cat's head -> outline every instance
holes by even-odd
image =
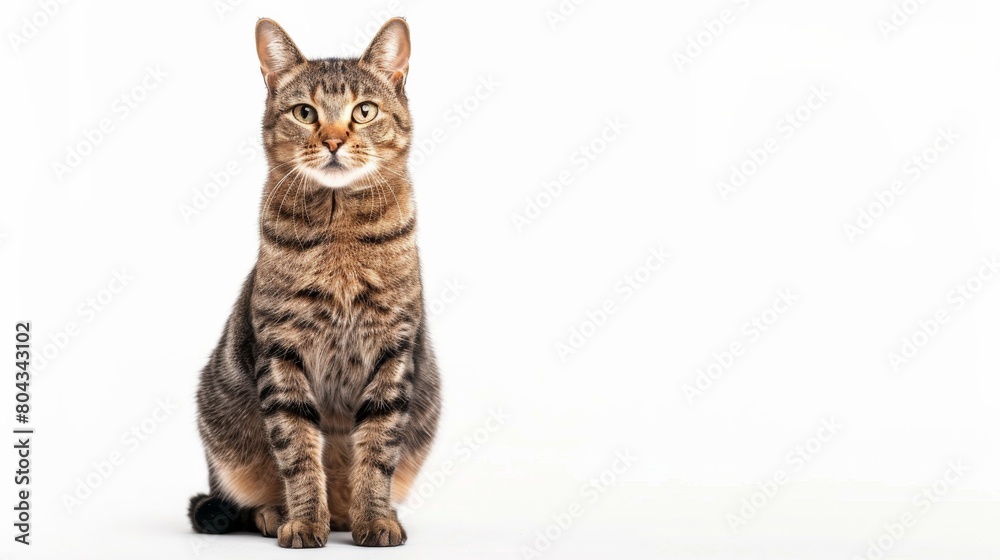
[[[395,18],[385,23],[359,59],[306,59],[285,31],[274,20],[262,19],[256,25],[256,48],[268,94],[263,125],[263,140],[270,164],[283,177],[306,179],[329,188],[364,187],[386,177],[403,174],[410,144],[411,122],[404,89],[410,54],[409,28],[403,19]]]

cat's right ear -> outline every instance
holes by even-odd
[[[274,90],[281,75],[294,67],[307,61],[285,31],[274,21],[264,17],[257,22],[255,34],[256,38],[256,46],[262,74],[269,92]]]
[[[409,27],[404,19],[396,17],[387,21],[377,33],[360,59],[364,63],[370,64],[386,76],[401,90],[405,82],[409,67],[410,47],[410,38]]]

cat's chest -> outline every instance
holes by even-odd
[[[353,411],[382,349],[398,336],[396,329],[406,317],[406,310],[397,304],[402,295],[397,293],[399,280],[383,263],[370,263],[360,256],[334,253],[308,262],[298,269],[293,288],[294,296],[302,305],[301,309],[315,329],[303,334],[304,359],[314,393],[324,409]]]
[[[410,335],[418,317],[413,310],[419,308],[419,276],[415,260],[404,251],[389,255],[373,255],[342,248],[291,255],[265,254],[259,263],[256,292],[259,306],[272,308],[271,312],[257,316],[257,328],[263,333],[275,333],[300,350],[308,378],[318,401],[327,409],[352,411],[383,349]],[[276,320],[280,323],[272,327],[267,322]]]
[[[378,344],[375,337],[363,329],[348,327],[342,324],[333,326],[325,332],[318,332],[304,344],[303,359],[308,379],[314,394],[322,410],[343,412],[348,415],[355,410],[376,360]]]
[[[300,288],[318,290],[338,308],[350,312],[356,299],[365,292],[384,285],[386,275],[381,264],[363,259],[344,250],[330,250],[303,257],[294,282]]]

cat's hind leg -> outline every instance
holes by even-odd
[[[283,507],[272,505],[267,505],[256,508],[254,518],[254,522],[257,529],[263,536],[271,538],[276,538],[278,534],[278,527],[284,522],[286,517]]]
[[[210,494],[200,494],[192,498],[189,508],[189,516],[194,530],[201,533],[218,534],[240,531],[259,531],[264,537],[276,537],[278,528],[285,520],[284,493],[276,467],[269,457],[263,456],[247,465],[238,465],[230,461],[222,460],[217,456],[209,461]]]
[[[222,534],[241,531],[252,531],[256,528],[265,537],[276,538],[278,528],[285,518],[282,507],[277,506],[241,507],[223,497],[204,494],[199,494],[191,498],[189,509],[189,516],[193,528],[196,532],[208,534]]]

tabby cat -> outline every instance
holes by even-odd
[[[206,533],[255,530],[289,548],[324,547],[330,531],[350,531],[357,545],[393,546],[405,543],[406,534],[391,503],[403,500],[428,452],[440,411],[439,378],[424,321],[421,280],[415,236],[415,210],[406,163],[411,143],[411,119],[404,90],[410,53],[409,26],[399,18],[387,21],[359,59],[305,59],[285,31],[271,19],[261,19],[256,26],[256,46],[267,93],[262,138],[270,167],[260,209],[260,252],[218,344],[202,372],[198,394],[198,424],[207,454],[210,493],[192,497],[188,514],[195,531]]]

